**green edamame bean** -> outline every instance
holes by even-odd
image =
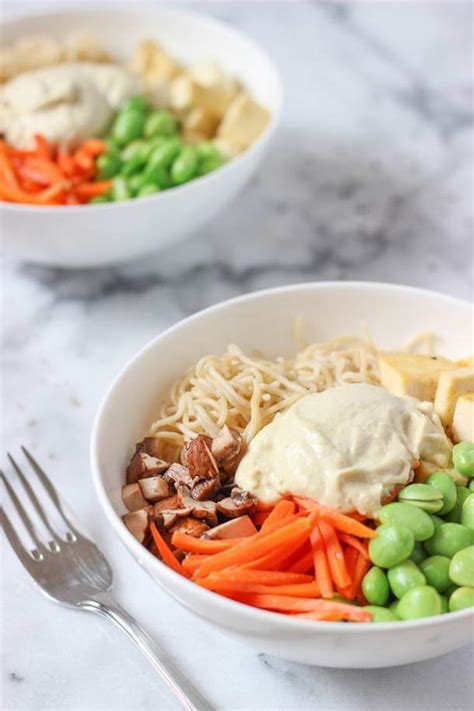
[[[416,541],[413,551],[410,557],[411,561],[412,559],[418,566],[428,556],[421,542]]]
[[[430,475],[426,481],[426,484],[433,487],[441,492],[443,499],[443,506],[437,513],[442,516],[452,510],[456,504],[457,496],[457,491],[456,486],[452,478],[446,472],[438,471]]]
[[[222,154],[214,144],[208,141],[199,143],[196,147],[197,154],[199,160],[205,160],[209,158],[218,158],[222,163],[223,159]]]
[[[455,554],[450,562],[449,571],[449,576],[451,581],[460,586],[465,586],[474,587],[474,545],[472,545],[459,551]]]
[[[96,172],[98,180],[106,180],[112,178],[120,171],[121,165],[120,155],[116,152],[106,152],[98,157],[96,161]]]
[[[109,136],[104,139],[104,140],[106,147],[106,152],[109,153],[115,153],[120,152],[120,147],[113,137]]]
[[[455,505],[451,511],[445,515],[444,520],[446,522],[450,522],[461,523],[461,519],[462,507],[464,502],[470,494],[470,490],[466,487],[460,485],[457,489],[457,499]]]
[[[425,559],[420,565],[420,568],[426,579],[427,584],[435,588],[440,593],[446,592],[452,584],[449,572],[451,560],[448,557],[440,555],[435,555]]]
[[[134,110],[139,111],[145,113],[150,110],[150,106],[148,102],[144,97],[140,95],[136,95],[131,97],[123,102],[120,107],[120,112],[127,112],[130,110]]]
[[[374,566],[366,574],[362,582],[362,589],[365,597],[371,605],[380,606],[384,606],[387,602],[389,598],[390,590],[386,574],[378,567]]]
[[[146,176],[147,182],[159,185],[161,189],[165,189],[170,187],[171,183],[168,171],[161,165],[151,164],[149,163],[145,169],[144,174]]]
[[[448,597],[445,595],[440,595],[441,605],[441,614],[445,614],[449,612],[449,608]]]
[[[468,496],[464,502],[462,507],[461,516],[461,524],[474,531],[474,493]]]
[[[430,486],[426,484],[415,483],[408,486],[401,490],[398,496],[398,501],[410,504],[430,513],[437,513],[443,506],[443,497],[441,491],[437,490],[434,486]]]
[[[144,197],[156,194],[156,193],[160,192],[160,186],[151,184],[147,184],[142,187],[141,187],[137,193],[136,197]]]
[[[140,172],[135,174],[128,179],[127,183],[129,189],[133,195],[136,195],[137,193],[143,186],[149,182],[146,177],[144,172]]]
[[[453,463],[456,470],[461,474],[468,477],[474,477],[474,442],[463,441],[457,444],[453,447],[452,454]]]
[[[199,176],[203,176],[209,173],[214,171],[222,166],[222,160],[219,158],[214,158],[210,157],[200,161],[198,165],[197,174]]]
[[[433,587],[426,585],[421,585],[410,589],[399,601],[397,607],[397,613],[402,620],[407,620],[439,615],[442,609],[440,597],[437,591]]]
[[[471,480],[468,487],[470,491],[474,492],[474,479],[471,479]]]
[[[121,159],[125,162],[136,158],[140,158],[144,165],[152,151],[152,146],[147,142],[141,139],[138,139],[129,143],[122,149],[121,154]]]
[[[381,606],[373,605],[368,605],[363,608],[372,614],[372,623],[379,623],[386,622],[399,621],[399,618],[389,609]]]
[[[377,528],[377,536],[371,539],[369,545],[369,555],[372,562],[377,566],[383,568],[390,568],[408,558],[412,553],[414,546],[414,537],[412,531],[406,527],[398,524],[383,524]]]
[[[177,123],[174,117],[169,112],[160,110],[162,111],[153,111],[148,117],[145,125],[144,132],[145,137],[150,138],[165,136],[173,136],[177,131]]]
[[[454,523],[444,523],[435,530],[434,536],[424,543],[425,548],[430,555],[442,555],[451,558],[457,552],[468,546],[472,543],[472,538],[470,530],[466,527],[460,524]]]
[[[425,511],[408,503],[394,502],[382,507],[377,514],[379,519],[383,523],[393,523],[402,525],[410,529],[414,535],[415,541],[423,541],[428,539],[434,534],[434,525],[429,516]]]
[[[470,607],[474,607],[474,587],[463,586],[456,589],[451,595],[449,599],[449,611],[452,612]]]
[[[433,523],[435,531],[440,525],[441,525],[446,522],[436,514],[428,514],[430,518]]]
[[[424,575],[413,561],[408,559],[389,569],[387,574],[390,587],[394,595],[400,600],[405,593],[412,588],[424,585],[426,584],[426,579]]]
[[[122,166],[121,173],[123,176],[128,177],[132,176],[142,171],[144,165],[144,161],[142,159],[139,155],[135,155],[134,157],[129,160]]]
[[[160,166],[166,169],[170,167],[173,162],[180,152],[182,147],[181,141],[177,138],[170,138],[156,147],[151,153],[149,157],[148,164],[149,166],[153,165]]]
[[[399,601],[400,600],[396,599],[390,604],[388,609],[398,618],[396,619],[400,619],[397,612],[397,609]]]
[[[128,187],[126,179],[122,176],[117,176],[113,178],[112,185],[112,190],[111,192],[113,201],[120,201],[127,200],[131,198],[131,193]]]
[[[145,121],[146,119],[144,113],[135,109],[131,109],[118,114],[113,125],[112,132],[113,137],[120,146],[124,146],[131,141],[142,137]]]
[[[174,185],[179,185],[189,181],[196,175],[198,160],[196,150],[193,146],[184,146],[173,162],[170,171],[171,180]]]
[[[88,204],[101,204],[110,202],[110,199],[105,195],[100,195],[92,198],[88,201]]]

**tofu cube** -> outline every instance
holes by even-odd
[[[465,367],[447,372],[441,373],[439,380],[434,403],[435,409],[449,434],[451,434],[451,428],[454,412],[458,398],[463,395],[474,392],[474,367]]]
[[[220,122],[235,95],[235,90],[226,86],[226,84],[211,85],[207,86],[199,83],[188,73],[183,73],[171,81],[170,90],[170,101],[171,107],[177,111],[189,111],[195,108],[199,108],[215,115]]]
[[[270,118],[269,112],[252,100],[248,94],[242,92],[237,95],[228,108],[217,132],[217,138],[239,145],[241,150],[243,150],[250,146],[263,132],[267,126]]]
[[[393,394],[399,396],[411,396],[424,401],[434,401],[441,373],[455,369],[457,365],[444,357],[414,354],[382,353],[379,357],[380,376],[382,385]]]
[[[149,40],[145,40],[139,45],[132,60],[131,69],[141,76],[146,86],[151,89],[155,82],[168,81],[177,75],[181,70],[180,65],[166,52],[157,44]]]
[[[451,427],[453,438],[455,442],[466,441],[474,442],[474,391],[459,397],[456,403]]]
[[[188,135],[190,136],[197,135],[201,136],[201,140],[205,140],[214,136],[219,120],[214,113],[200,107],[196,107],[190,111],[184,120],[183,124],[185,141]]]

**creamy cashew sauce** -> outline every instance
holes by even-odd
[[[90,136],[101,136],[106,132],[117,108],[125,99],[138,91],[136,80],[125,68],[114,65],[95,63],[79,62],[61,64],[24,73],[6,83],[0,90],[0,129],[9,143],[18,148],[31,148],[35,132],[41,134],[49,141],[67,146],[74,146]]]
[[[408,481],[413,463],[419,459],[432,463],[442,468],[450,465],[452,446],[431,403],[394,396],[381,387],[365,384],[347,384],[304,397],[260,431],[251,442],[237,470],[236,483],[243,489],[249,490],[265,503],[273,503],[285,493],[309,497],[324,505],[343,512],[356,511],[370,516],[379,508],[382,500],[398,485]]]

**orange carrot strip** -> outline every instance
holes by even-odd
[[[303,535],[296,539],[284,549],[280,549],[278,548],[250,562],[243,564],[242,569],[280,570],[286,570],[286,562],[291,555],[301,549],[302,544],[307,541],[307,534],[305,531]]]
[[[239,595],[239,599],[249,605],[256,607],[288,613],[307,613],[320,614],[319,619],[335,620],[346,619],[356,621],[370,621],[372,616],[366,611],[353,605],[348,605],[343,603],[317,599],[300,598],[288,596],[281,596],[274,594],[244,594]]]
[[[72,156],[68,152],[64,151],[58,151],[57,161],[59,168],[64,175],[68,177],[74,177],[77,173],[77,167],[75,162]]]
[[[314,567],[314,554],[312,550],[311,550],[306,553],[289,568],[289,572],[294,573],[306,573]]]
[[[41,158],[49,161],[52,157],[52,149],[44,137],[40,134],[34,134],[35,149],[36,155]]]
[[[97,139],[86,139],[80,147],[80,150],[83,151],[93,157],[100,155],[106,151],[106,145],[103,140]]]
[[[354,536],[344,533],[340,532],[338,536],[340,542],[348,545],[354,548],[366,558],[369,559],[368,551],[367,542],[362,542]]]
[[[85,182],[76,186],[76,192],[79,197],[86,198],[90,198],[102,195],[106,193],[110,190],[112,184],[112,180],[104,180],[106,181],[94,182]]]
[[[367,604],[363,596],[362,591],[362,581],[365,575],[369,569],[371,564],[369,560],[363,556],[364,555],[359,554],[355,567],[353,576],[354,596],[363,604]]]
[[[208,576],[210,577],[198,578],[196,581],[198,585],[216,592],[247,593],[251,593],[277,595],[306,598],[318,598],[320,595],[319,586],[314,582],[291,585],[269,586],[269,585],[240,581],[234,581],[219,577]]]
[[[58,166],[52,161],[32,156],[24,159],[19,169],[19,174],[41,184],[48,185],[61,181],[65,178]]]
[[[196,554],[192,554],[183,559],[181,565],[186,571],[192,575],[195,571],[205,560],[209,558],[209,555]]]
[[[204,562],[202,566],[197,571],[200,576],[204,576],[212,572],[235,565],[246,563],[259,558],[263,555],[279,547],[283,550],[296,541],[300,539],[302,535],[309,536],[311,525],[306,519],[301,518],[266,534],[257,534],[248,538],[243,542],[226,551],[216,554],[211,560]]]
[[[256,526],[262,526],[263,524],[269,516],[271,514],[268,512],[258,512],[257,510],[257,514],[256,512],[253,517],[253,521]]]
[[[37,193],[27,193],[20,189],[9,186],[2,182],[0,182],[0,198],[12,202],[26,204],[44,205],[56,203],[64,193],[64,187],[62,183],[59,183]]]
[[[246,538],[214,540],[208,540],[195,537],[185,533],[175,532],[172,537],[171,541],[173,546],[181,550],[188,552],[202,554],[206,555],[220,553],[234,547]]]
[[[316,580],[320,586],[321,592],[323,598],[332,598],[334,592],[334,588],[323,539],[318,525],[316,524],[311,532],[310,539],[313,550],[314,565]]]
[[[338,539],[334,528],[329,524],[324,521],[320,521],[318,525],[325,545],[327,558],[331,572],[331,576],[336,586],[343,588],[351,584],[351,579],[346,568],[343,552]]]
[[[273,510],[268,517],[262,526],[262,531],[268,530],[269,527],[278,521],[287,517],[295,513],[296,506],[295,506],[294,502],[287,500],[283,499],[276,504]]]
[[[351,579],[351,584],[344,588],[338,588],[338,592],[344,597],[349,600],[353,600],[356,597],[353,583],[355,567],[359,556],[358,550],[354,547],[348,546],[344,552],[344,556],[347,570]]]
[[[151,522],[150,528],[154,543],[160,554],[163,562],[176,572],[186,577],[187,577],[186,573],[181,565],[159,532],[154,522]]]
[[[18,189],[19,185],[16,175],[9,157],[7,149],[5,144],[1,141],[0,148],[0,176],[2,181],[8,186]]]
[[[79,149],[75,152],[73,157],[76,164],[80,169],[91,175],[92,175],[94,168],[94,160],[90,154]]]
[[[235,567],[235,568],[228,569],[210,574],[205,580],[227,580],[231,582],[242,582],[270,586],[293,585],[314,582],[314,577],[310,575],[292,573],[283,571],[260,570],[254,569],[247,569]]]
[[[340,603],[328,602],[329,605],[339,605],[339,607],[326,610],[322,609],[317,611],[297,614],[293,616],[302,619],[311,619],[317,621],[348,621],[362,623],[371,622],[372,616],[370,612],[354,605],[347,605],[344,603]]]
[[[348,533],[361,538],[375,538],[376,532],[352,518],[341,513],[327,508],[310,499],[299,497],[293,497],[299,506],[307,510],[314,512],[318,518],[325,521],[337,529],[343,532]]]

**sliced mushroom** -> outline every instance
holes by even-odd
[[[162,440],[158,437],[145,437],[141,442],[136,445],[136,452],[143,452],[151,456],[161,460],[161,446]]]
[[[181,507],[188,508],[193,516],[199,519],[206,519],[211,526],[217,524],[217,511],[215,502],[211,501],[197,501],[191,496],[191,492],[189,488],[184,486],[179,486],[177,492],[178,500]]]
[[[217,502],[217,510],[228,518],[235,518],[245,514],[252,513],[256,508],[257,500],[249,492],[240,490],[240,489],[233,489],[231,496]]]
[[[195,482],[192,487],[191,492],[192,498],[199,501],[204,500],[208,500],[214,498],[219,489],[221,484],[219,476],[214,477],[216,478],[208,479],[202,479]]]
[[[147,507],[148,503],[144,497],[138,483],[124,485],[122,488],[122,500],[126,508],[131,512]]]
[[[180,508],[180,506],[177,495],[173,495],[161,500],[154,504],[153,509],[153,514],[155,518],[161,511],[170,510],[174,510]]]
[[[209,438],[204,435],[198,435],[196,438],[185,443],[186,457],[187,464],[191,477],[201,479],[214,478],[219,472],[217,464],[210,450],[210,445]]]
[[[127,469],[127,484],[135,483],[140,479],[155,476],[167,470],[170,465],[162,460],[152,457],[144,452],[137,452],[133,457]]]
[[[225,464],[235,460],[242,447],[242,439],[238,433],[234,430],[228,429],[230,428],[226,424],[212,441],[211,451],[218,464]]]
[[[191,508],[182,508],[180,509],[173,509],[175,510],[168,509],[160,511],[154,518],[159,527],[165,529],[169,529],[176,522],[178,518],[182,518],[191,514]]]
[[[148,522],[150,510],[150,507],[146,507],[126,514],[121,518],[128,529],[141,544],[145,543],[148,533]]]
[[[145,499],[151,502],[155,502],[170,496],[170,486],[161,476],[157,476],[139,480],[138,484]]]
[[[237,518],[232,519],[209,530],[202,538],[215,539],[221,539],[238,538],[251,536],[257,533],[257,529],[248,515],[244,515]]]
[[[209,528],[204,522],[195,519],[190,517],[184,517],[177,522],[171,529],[170,532],[173,533],[179,532],[180,533],[185,533],[195,537],[199,537],[205,533]]]
[[[191,487],[193,484],[193,480],[186,466],[178,463],[173,463],[167,470],[164,474],[164,478],[169,482],[173,484],[177,487],[181,485],[185,485]]]

